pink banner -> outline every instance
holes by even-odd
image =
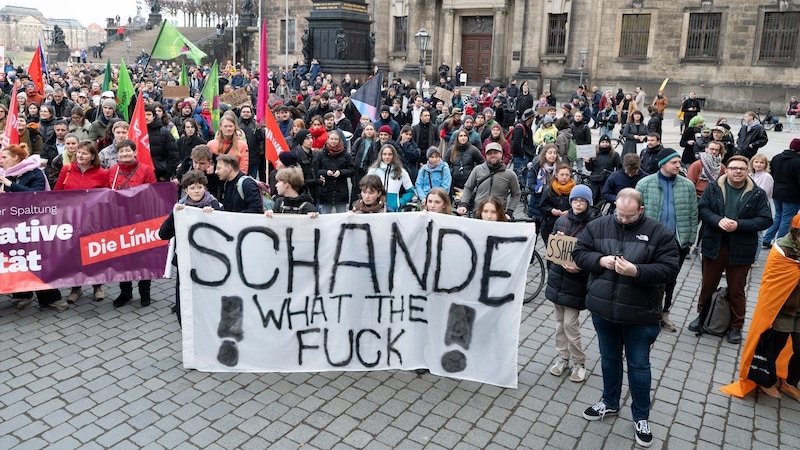
[[[119,191],[104,189],[4,194],[0,206],[0,294],[16,292],[134,280],[163,278],[169,242],[158,239],[158,229],[170,213],[177,197],[176,187],[170,183],[156,183]]]

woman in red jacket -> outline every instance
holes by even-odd
[[[74,161],[69,165],[63,167],[53,190],[71,190],[104,188],[108,188],[108,172],[101,167],[96,145],[90,141],[84,141],[79,144]]]
[[[133,141],[125,139],[117,144],[118,158],[118,163],[111,167],[108,172],[108,186],[114,190],[122,190],[149,183],[156,183],[154,170],[151,166],[138,162],[136,155],[136,145]],[[114,307],[121,307],[133,298],[132,281],[122,281],[120,285],[120,294],[113,302]],[[151,280],[139,280],[138,289],[142,306],[149,306],[151,301],[150,293],[151,289]]]
[[[104,188],[108,188],[108,172],[101,167],[97,148],[94,142],[84,141],[78,145],[74,162],[62,168],[53,190],[74,190]],[[67,303],[75,303],[83,292],[80,286],[73,287],[67,298]],[[95,302],[103,300],[105,296],[102,285],[93,285]]]

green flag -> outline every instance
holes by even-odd
[[[219,92],[218,69],[217,61],[215,60],[206,79],[201,95],[203,99],[208,101],[211,110],[212,126],[213,133],[217,132],[219,128],[219,121],[220,117],[219,106]]]
[[[182,64],[180,77],[179,84],[181,86],[188,86],[189,84],[188,76],[185,61]]]
[[[174,59],[181,55],[185,55],[194,60],[197,65],[201,64],[201,59],[208,56],[203,52],[190,41],[183,36],[173,25],[166,20],[164,20],[151,53],[151,57],[164,60]]]
[[[135,94],[134,88],[128,71],[123,59],[121,59],[120,71],[117,91],[118,109],[120,113],[126,122],[129,122],[129,106]]]
[[[104,78],[102,85],[102,91],[107,91],[111,90],[111,80],[112,70],[110,60],[108,57],[105,71]]]

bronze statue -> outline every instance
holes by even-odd
[[[301,38],[302,46],[302,52],[304,57],[304,61],[308,67],[310,63],[312,56],[312,47],[313,45],[312,36],[310,32],[310,29],[306,29],[303,34]]]
[[[52,37],[52,45],[66,45],[65,41],[65,37],[64,33],[62,29],[59,25],[54,25]]]
[[[336,41],[337,58],[340,60],[345,60],[347,57],[347,43],[345,33],[341,28],[337,30],[336,37]]]
[[[243,14],[247,14],[252,13],[252,1],[250,0],[244,0],[242,6],[242,12]]]

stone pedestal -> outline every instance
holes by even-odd
[[[153,13],[151,12],[148,17],[147,24],[150,27],[158,26],[163,22],[163,18],[161,14],[159,13]]]
[[[241,14],[239,16],[238,26],[243,27],[251,27],[258,26],[256,16],[253,12]]]
[[[323,71],[331,74],[336,78],[348,72],[353,77],[359,76],[363,79],[366,74],[371,73],[374,55],[374,45],[371,40],[370,33],[371,21],[368,14],[366,2],[361,0],[335,1],[313,0],[311,15],[307,18],[310,31],[309,43],[311,48],[311,58],[319,61]]]
[[[51,61],[60,63],[68,61],[71,55],[69,47],[64,43],[57,44],[51,44],[48,48],[48,54]]]

